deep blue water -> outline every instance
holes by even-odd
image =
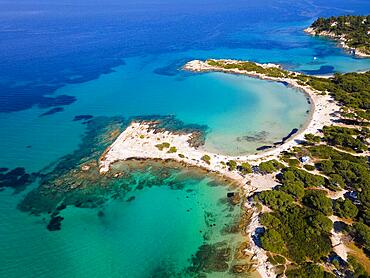
[[[321,62],[329,62],[334,71],[345,71],[349,69],[362,69],[370,67],[368,63],[357,59],[345,59],[347,64],[353,63],[347,68],[334,60],[332,56],[343,56],[342,51],[329,46],[318,39],[313,39],[302,34],[302,29],[319,16],[346,14],[367,14],[370,9],[367,1],[239,1],[169,1],[165,0],[153,1],[121,1],[107,0],[103,4],[96,1],[81,1],[77,4],[73,1],[29,1],[0,1],[0,112],[8,112],[30,108],[32,105],[53,106],[52,100],[42,97],[67,83],[76,83],[93,79],[103,73],[109,72],[113,67],[122,64],[125,58],[131,56],[201,49],[208,50],[224,48],[229,49],[232,57],[232,49],[245,49],[247,56],[253,60],[268,60],[282,63],[289,67],[313,70],[318,70]],[[323,59],[316,65],[312,65],[312,55]]]
[[[368,14],[370,10],[369,1],[289,1],[170,0],[86,1],[60,1],[42,0],[0,1],[0,167],[24,167],[27,173],[38,172],[76,150],[83,154],[85,150],[79,145],[86,128],[81,121],[73,121],[76,115],[132,117],[149,114],[174,115],[188,124],[208,125],[206,145],[210,150],[237,153],[249,150],[250,146],[237,143],[245,137],[267,137],[262,140],[280,140],[294,128],[299,128],[306,120],[309,107],[304,96],[296,91],[281,84],[219,73],[205,74],[191,74],[178,70],[189,59],[230,58],[279,63],[287,68],[313,74],[327,74],[370,69],[370,60],[349,56],[332,41],[308,36],[301,31],[317,17],[345,14]],[[49,232],[46,227],[51,215],[47,213],[37,216],[18,211],[17,206],[37,184],[15,190],[7,188],[0,192],[0,277],[161,277],[161,273],[180,272],[189,267],[191,258],[202,244],[212,244],[222,241],[235,244],[235,239],[222,233],[223,225],[229,225],[238,210],[231,213],[224,200],[228,188],[214,185],[209,179],[178,170],[162,180],[149,171],[135,173],[129,185],[133,188],[142,183],[149,185],[143,190],[134,191],[135,201],[125,202],[111,198],[99,208],[81,209],[70,206],[60,213],[64,218],[61,231]],[[185,189],[171,190],[167,188],[179,184]],[[216,226],[210,226],[207,217],[211,217]],[[153,187],[154,181],[163,185]],[[224,272],[216,277],[226,277]]]

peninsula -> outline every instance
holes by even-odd
[[[252,215],[245,230],[249,237],[245,252],[252,252],[255,259],[255,267],[262,277],[273,277],[280,274],[290,277],[333,277],[333,273],[344,275],[349,273],[364,274],[370,271],[370,261],[365,254],[369,251],[370,233],[369,224],[370,198],[368,186],[370,182],[370,173],[367,158],[370,154],[369,149],[369,104],[370,72],[341,74],[326,78],[315,77],[288,71],[275,64],[261,64],[247,61],[210,59],[205,61],[193,60],[184,65],[183,70],[195,72],[221,72],[244,75],[277,82],[283,82],[304,92],[312,102],[311,116],[307,124],[300,130],[276,145],[269,147],[267,151],[251,155],[231,156],[208,152],[200,146],[193,145],[196,133],[172,132],[158,128],[155,121],[134,121],[124,130],[100,158],[99,165],[101,175],[107,173],[116,161],[137,159],[162,160],[174,160],[184,164],[199,167],[237,182],[248,200],[243,206]],[[338,230],[339,223],[345,227]]]
[[[339,41],[339,45],[343,48],[360,57],[370,57],[370,15],[365,16],[344,16],[324,18],[319,18],[308,28],[304,31],[312,35],[317,35],[331,38]]]

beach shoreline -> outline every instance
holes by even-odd
[[[297,80],[289,77],[272,77],[260,73],[240,70],[235,68],[227,69],[209,65],[206,61],[193,60],[184,65],[183,70],[195,72],[222,72],[249,76],[274,82],[282,82],[302,92],[309,98],[311,106],[309,117],[303,126],[294,134],[280,144],[270,149],[257,154],[252,154],[232,156],[209,152],[201,148],[193,147],[190,143],[194,133],[181,133],[155,129],[156,122],[144,121],[133,121],[104,152],[99,161],[99,170],[102,175],[108,172],[112,164],[118,161],[135,159],[144,160],[158,159],[164,161],[172,160],[186,165],[195,166],[235,182],[236,185],[243,189],[245,196],[250,196],[257,191],[270,190],[276,185],[273,176],[263,176],[259,174],[242,174],[236,170],[231,171],[227,163],[232,159],[238,163],[247,162],[252,166],[257,166],[261,162],[273,159],[278,159],[281,153],[288,150],[304,141],[305,134],[319,134],[324,126],[332,125],[337,118],[336,114],[341,108],[328,94],[321,94],[310,87],[306,85],[299,84]],[[262,249],[254,245],[253,241],[251,240],[251,250],[258,261],[257,270],[261,277],[273,277],[272,265],[268,262],[266,252]],[[258,219],[259,212],[255,211],[252,218],[252,222],[246,228],[251,239],[253,231],[260,225]],[[277,64],[256,64],[265,68],[281,68]],[[220,60],[227,63],[237,63],[241,61],[229,60]],[[253,209],[250,203],[246,201],[245,206]]]

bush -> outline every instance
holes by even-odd
[[[332,206],[333,206],[332,201],[330,198],[326,197],[326,196],[325,192],[318,190],[307,190],[303,199],[303,204],[309,207],[317,210],[321,212],[326,215],[332,215],[333,211]]]
[[[170,144],[166,142],[163,143],[155,145],[160,151],[163,151],[164,148],[169,148],[170,146]]]
[[[250,164],[246,162],[242,162],[244,163],[241,163],[240,170],[243,174],[253,173],[252,172],[252,168]]]
[[[168,153],[176,153],[177,152],[177,148],[174,146],[170,147],[170,149],[168,151]]]
[[[269,191],[264,191],[260,193],[259,193],[258,197],[261,201],[261,202],[269,207],[274,210],[284,210],[292,204],[294,200],[292,196],[282,191],[271,190]]]
[[[350,255],[348,257],[348,262],[351,266],[354,273],[354,276],[355,278],[360,277],[368,277],[368,274],[365,269],[357,260],[354,256]]]
[[[211,157],[209,155],[205,155],[201,157],[201,161],[202,160],[208,164],[210,164]]]
[[[313,171],[317,168],[313,165],[306,164],[305,163],[304,168],[309,171]]]
[[[305,134],[304,138],[305,138],[306,141],[310,144],[320,143],[321,139],[321,137],[313,135],[314,134]]]
[[[356,243],[357,243],[363,247],[368,250],[370,250],[370,230],[368,226],[360,222],[356,223],[352,226],[352,233],[355,237],[355,239]]]
[[[286,271],[286,276],[289,278],[335,278],[335,275],[332,274],[324,271],[323,267],[316,264],[311,263],[307,263],[302,266],[298,268],[289,270]]]
[[[289,184],[295,182],[303,183],[304,187],[318,187],[325,186],[327,182],[325,178],[321,176],[309,173],[307,171],[295,168],[288,168],[283,170],[283,172],[281,176],[279,176],[280,181],[284,184]]]
[[[291,182],[293,183],[286,184],[280,187],[280,190],[291,195],[295,198],[297,199],[301,199],[305,194],[305,190],[303,185],[299,182]]]
[[[263,173],[272,173],[276,172],[280,170],[284,167],[284,165],[276,160],[269,160],[271,161],[261,162],[259,165],[259,170]]]
[[[227,165],[229,166],[229,170],[232,171],[236,170],[237,166],[237,165],[236,161],[232,160],[231,160],[229,161],[228,161]]]
[[[358,209],[351,201],[347,199],[343,200],[342,198],[338,199],[337,199],[334,204],[334,213],[340,217],[347,218],[354,218],[356,217],[358,213]]]
[[[297,159],[288,159],[288,161],[287,161],[289,166],[292,167],[298,167],[300,165],[300,161]]]
[[[292,204],[290,207],[285,210],[280,210],[273,212],[262,214],[260,220],[262,225],[266,226],[267,232],[270,229],[280,234],[280,236],[284,242],[285,249],[277,253],[279,253],[289,258],[290,261],[299,263],[308,260],[319,261],[322,257],[327,256],[332,249],[331,245],[330,234],[333,224],[330,219],[318,211]],[[267,248],[272,248],[268,246],[269,241],[267,241]]]
[[[266,250],[276,253],[283,253],[284,251],[284,242],[279,233],[271,229],[269,229],[261,236],[261,240],[262,248],[264,248]]]

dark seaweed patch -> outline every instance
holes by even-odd
[[[228,263],[231,258],[231,249],[225,242],[219,242],[214,244],[205,244],[199,247],[199,248],[195,255],[191,257],[192,266],[187,270],[191,273],[198,273],[203,272],[207,273],[212,272],[223,272],[227,271],[229,267]]]
[[[14,189],[15,193],[19,193],[25,189],[27,185],[31,184],[34,180],[36,176],[36,174],[28,174],[23,167],[18,167],[9,171],[7,168],[1,168],[0,179],[0,188],[10,187]]]
[[[64,110],[64,108],[60,107],[55,107],[57,108],[53,108],[39,115],[39,117],[41,117],[51,115],[59,112],[63,112]]]
[[[46,108],[56,106],[62,106],[69,105],[76,101],[76,99],[74,96],[62,95],[58,95],[60,96],[52,97],[42,97],[38,105],[41,108]]]
[[[174,76],[178,74],[179,74],[180,70],[184,64],[185,64],[189,61],[193,60],[193,58],[181,58],[183,59],[178,59],[163,67],[155,69],[153,72],[160,75],[169,76]]]
[[[64,219],[63,217],[59,216],[54,216],[54,218],[53,216],[47,226],[47,229],[50,231],[56,231],[61,230],[61,223]]]
[[[74,121],[89,120],[93,118],[93,116],[91,115],[76,115],[73,120]]]
[[[318,75],[333,74],[334,72],[334,67],[329,65],[330,66],[326,65],[325,66],[321,66],[319,69],[315,70],[302,70],[303,73],[311,75]]]

